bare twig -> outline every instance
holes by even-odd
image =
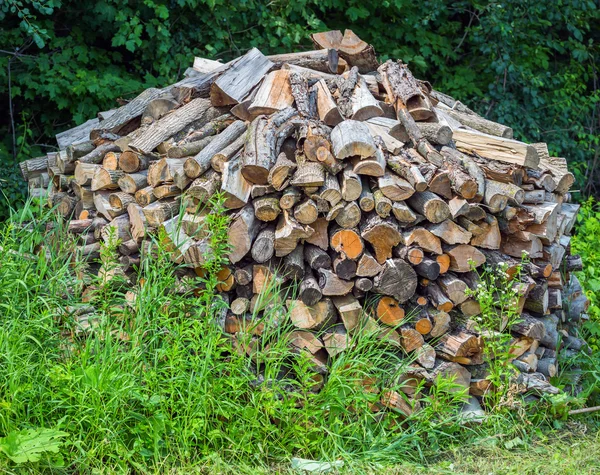
[[[568,415],[573,415],[585,413],[600,411],[600,406],[592,406],[594,407],[590,407],[572,410],[568,412]]]

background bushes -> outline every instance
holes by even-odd
[[[0,119],[0,145],[1,187],[13,203],[21,199],[23,188],[15,166],[20,160],[47,152],[55,147],[54,134],[80,123],[151,86],[161,86],[179,79],[195,55],[229,60],[255,45],[266,54],[311,48],[310,32],[351,27],[361,38],[373,44],[381,59],[398,58],[409,63],[416,76],[429,79],[437,89],[455,96],[486,117],[511,125],[518,139],[549,142],[551,152],[568,158],[578,179],[581,195],[600,194],[599,143],[598,68],[600,29],[594,27],[600,19],[597,3],[591,0],[548,1],[541,0],[489,2],[478,0],[447,1],[371,0],[94,0],[5,0],[0,3],[0,86],[4,113]]]

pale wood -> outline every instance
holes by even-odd
[[[316,231],[307,225],[303,225],[297,222],[290,214],[290,213],[284,210],[280,216],[277,225],[275,233],[275,249],[277,257],[282,257],[293,251],[297,245],[299,240],[308,238]]]
[[[392,201],[397,202],[406,200],[415,194],[415,190],[410,183],[394,173],[387,171],[383,176],[378,179],[378,185],[383,195]]]
[[[454,131],[453,136],[457,149],[466,153],[475,153],[482,157],[503,162],[515,164],[534,169],[538,167],[539,161],[539,157],[536,150],[533,146],[518,141],[505,138],[488,135],[483,133],[471,130],[460,129]]]
[[[346,120],[335,126],[331,133],[332,151],[336,158],[341,160],[353,156],[358,156],[362,158],[373,156],[377,150],[368,128],[364,123],[353,120]]]
[[[304,330],[308,330],[317,331],[335,321],[336,315],[335,307],[331,299],[325,298],[313,306],[309,307],[299,300],[289,301],[287,306],[290,310],[290,317],[295,327]]]
[[[322,48],[331,48],[336,49],[341,57],[348,62],[349,66],[357,66],[360,72],[365,73],[377,69],[378,63],[373,47],[359,38],[352,30],[347,29],[343,34],[338,30],[312,34],[311,38],[316,46]]]
[[[324,123],[332,127],[337,125],[344,120],[338,108],[324,79],[320,79],[315,85],[317,96],[317,109],[319,117]]]
[[[474,114],[469,114],[449,109],[444,109],[444,112],[459,122],[463,125],[483,133],[504,138],[511,139],[513,138],[513,132],[512,128],[486,119]]]
[[[472,266],[478,267],[487,261],[484,254],[476,248],[472,246],[463,244],[450,248],[446,252],[450,258],[450,270],[457,272],[468,272],[472,270]]]
[[[442,254],[441,240],[425,228],[416,227],[402,233],[402,237],[405,245],[408,246],[415,245],[428,252],[436,254]]]
[[[225,193],[226,199],[224,205],[228,208],[233,209],[242,207],[249,201],[252,185],[244,177],[242,174],[242,164],[239,156],[226,163],[224,171],[222,175],[221,190]]]
[[[342,227],[347,229],[354,228],[359,225],[362,216],[360,208],[356,201],[345,203],[343,207],[339,212],[335,218],[336,223]]]
[[[264,114],[271,114],[292,105],[294,101],[289,78],[290,74],[288,70],[273,71],[266,75],[258,89],[252,104],[248,109],[250,113],[255,115]]]
[[[178,199],[170,199],[172,200],[156,201],[143,208],[143,212],[149,226],[153,227],[157,227],[162,223],[175,216],[179,213],[180,204]]]
[[[359,175],[354,172],[350,166],[347,166],[344,170],[341,179],[341,196],[343,200],[348,201],[353,201],[358,200],[362,191],[362,181]]]
[[[426,219],[432,223],[440,223],[450,217],[450,211],[446,202],[430,191],[425,191],[423,192],[416,192],[408,198],[408,204],[415,210],[424,216]]]

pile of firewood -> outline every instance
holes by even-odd
[[[258,336],[263,330],[259,294],[273,282],[298,286],[295,299],[284,302],[295,328],[289,343],[313,359],[316,379],[326,378],[328,361],[352,344],[352,334],[367,326],[416,359],[406,379],[406,395],[413,397],[415,380],[434,382],[438,375],[452,375],[476,397],[490,389],[483,357],[483,343],[473,319],[480,313],[479,303],[468,294],[479,283],[474,267],[503,264],[518,292],[522,321],[511,328],[514,338],[511,350],[523,392],[557,392],[547,380],[557,373],[557,351],[580,351],[585,343],[577,337],[576,326],[585,315],[587,301],[572,271],[581,270],[581,259],[570,254],[569,240],[579,206],[570,202],[569,189],[574,181],[564,158],[550,157],[546,143],[527,144],[513,139],[512,129],[479,116],[463,104],[416,79],[402,61],[379,64],[372,47],[348,30],[314,34],[315,51],[265,56],[257,48],[226,64],[198,57],[182,81],[162,89],[148,89],[124,105],[57,136],[60,151],[21,163],[32,194],[44,197],[68,222],[69,231],[79,236],[82,255],[96,258],[102,241],[115,234],[120,239],[121,271],[127,275],[138,263],[145,238],[161,229],[171,248],[174,261],[199,272],[210,249],[204,204],[220,190],[231,213],[229,266],[220,272],[220,288],[230,305],[222,327],[232,338],[249,328]],[[411,410],[399,393],[382,391],[382,404],[406,412]],[[524,252],[529,256],[521,274],[515,274]]]

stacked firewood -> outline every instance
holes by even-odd
[[[404,392],[414,398],[415,381],[451,375],[475,397],[490,389],[483,357],[483,341],[474,322],[482,309],[468,291],[477,287],[481,265],[502,266],[518,292],[522,321],[511,328],[514,338],[511,351],[523,391],[557,392],[547,380],[557,373],[557,351],[580,351],[585,343],[577,337],[576,325],[585,315],[587,301],[573,273],[583,267],[580,258],[570,255],[569,238],[579,206],[570,202],[569,189],[574,181],[564,158],[551,157],[545,143],[527,144],[513,139],[512,129],[479,116],[463,104],[416,78],[402,61],[379,64],[372,47],[348,30],[314,34],[315,51],[265,56],[256,48],[226,64],[198,58],[184,80],[162,89],[148,89],[124,105],[56,137],[61,151],[21,163],[33,195],[45,197],[68,221],[69,231],[79,236],[82,255],[97,258],[102,240],[117,235],[123,273],[129,273],[138,263],[145,238],[158,232],[168,240],[174,261],[200,273],[210,247],[204,204],[220,190],[231,213],[229,265],[220,272],[220,289],[230,305],[222,327],[233,338],[250,328],[258,336],[264,329],[259,295],[274,286],[295,286],[294,298],[283,302],[296,329],[290,336],[290,344],[313,359],[316,379],[326,378],[328,361],[354,343],[352,335],[368,327],[415,359]],[[382,404],[405,412],[411,408],[399,393],[382,391]],[[520,274],[515,274],[524,253],[529,257]]]

